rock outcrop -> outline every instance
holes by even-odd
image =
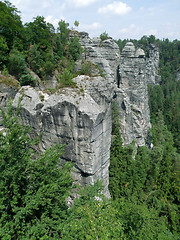
[[[162,83],[161,82],[161,78],[159,74],[158,75],[159,67],[159,50],[154,44],[150,44],[149,49],[149,54],[148,58],[146,62],[145,77],[148,85],[149,84],[154,85]]]
[[[109,180],[108,168],[110,163],[111,129],[112,127],[111,110],[112,101],[116,101],[119,107],[119,112],[121,124],[121,132],[124,144],[128,144],[135,140],[138,145],[145,145],[147,135],[151,126],[149,113],[148,100],[147,84],[150,83],[156,84],[159,80],[158,75],[158,62],[159,56],[155,48],[151,47],[150,58],[146,60],[145,54],[142,49],[136,49],[132,43],[127,43],[121,54],[117,45],[111,38],[103,41],[99,38],[90,39],[87,33],[80,33],[80,41],[85,50],[82,55],[83,59],[99,66],[105,72],[105,78],[99,76],[93,77],[83,76],[79,76],[74,79],[78,88],[65,88],[57,90],[55,94],[48,94],[47,92],[38,90],[28,86],[21,88],[14,98],[14,106],[17,106],[18,99],[23,94],[23,108],[21,114],[23,123],[32,127],[32,131],[34,135],[42,134],[40,148],[42,151],[58,143],[65,144],[65,151],[62,161],[70,161],[74,162],[74,168],[72,174],[74,181],[82,185],[89,183],[92,184],[98,179],[102,180],[105,186],[104,193],[109,198],[108,184]]]
[[[145,54],[142,49],[135,49],[133,43],[128,42],[122,51],[121,56],[119,67],[119,76],[116,90],[116,101],[119,106],[120,114],[121,128],[121,132],[124,144],[130,144],[134,139],[138,146],[145,145],[145,141],[148,132],[151,126],[150,123],[150,118],[148,102],[147,80],[146,75],[146,63]]]
[[[177,75],[176,80],[179,81],[180,81],[180,72],[177,72]]]
[[[22,101],[23,107],[21,114],[23,123],[26,125],[30,125],[35,135],[41,132],[41,149],[44,150],[58,143],[65,144],[63,160],[75,162],[75,166],[72,175],[74,181],[82,185],[89,183],[92,184],[98,179],[102,180],[105,186],[104,193],[108,198],[109,196],[108,186],[109,180],[108,172],[111,141],[111,105],[109,100],[112,96],[109,96],[108,85],[105,79],[106,78],[98,77],[91,78],[87,76],[80,76],[73,80],[77,83],[78,88],[68,88],[62,89],[51,95],[36,90],[30,87],[23,87],[16,96],[14,100],[14,106],[17,105],[19,97],[23,94],[24,96]]]
[[[18,81],[14,78],[11,76],[5,76],[0,73],[0,106],[1,108],[5,108],[7,105],[10,99],[14,99],[14,98],[20,87],[20,85]],[[0,129],[4,128],[1,125],[1,120],[2,122],[1,115],[0,116]]]
[[[82,58],[95,64],[99,66],[103,71],[105,73],[106,79],[109,83],[114,84],[114,80],[116,77],[117,66],[118,66],[120,58],[120,53],[118,45],[114,42],[114,40],[110,38],[106,40],[102,41],[99,37],[91,39],[90,39],[88,34],[84,32],[80,33],[80,42],[82,46],[84,49],[84,53],[82,54]]]

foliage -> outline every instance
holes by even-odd
[[[8,70],[6,66],[4,65],[3,64],[2,75],[7,76],[8,76]]]
[[[26,63],[25,58],[21,52],[20,52],[16,49],[12,49],[9,55],[9,60],[8,67],[9,73],[17,77],[18,77],[26,71]]]
[[[41,16],[37,16],[34,20],[33,22],[27,23],[26,22],[25,28],[26,32],[26,36],[28,45],[30,44],[34,45],[35,44],[39,44],[37,45],[44,49],[50,47],[51,47],[51,43],[53,35],[55,31],[54,27],[50,23],[46,23],[45,19]]]
[[[125,225],[125,232],[127,233],[127,239],[178,239],[179,227],[179,196],[180,186],[179,181],[180,177],[180,173],[176,167],[178,166],[180,158],[175,149],[172,135],[168,130],[164,122],[162,114],[160,112],[153,125],[152,132],[152,139],[154,146],[151,150],[146,147],[139,147],[135,155],[135,146],[132,144],[128,146],[122,146],[122,141],[119,129],[120,124],[117,105],[113,106],[113,137],[111,149],[110,167],[109,171],[110,181],[109,187],[112,198],[119,203],[124,197],[126,204],[127,210],[125,206],[121,211],[125,211],[125,215],[127,218],[127,226]],[[143,230],[143,222],[148,222],[148,228]],[[158,229],[156,231],[157,221],[159,225]],[[128,215],[129,209],[133,210]],[[122,219],[122,223],[125,224],[125,220]],[[150,211],[152,218],[148,214]],[[128,227],[128,232],[126,232],[126,227]],[[141,219],[139,223],[137,218]],[[142,214],[138,214],[140,210]],[[148,229],[152,229],[151,233]],[[146,220],[141,220],[145,217]]]
[[[11,50],[15,44],[18,49],[18,50],[22,49],[22,42],[24,38],[23,33],[24,35],[24,29],[19,15],[17,14],[19,13],[17,9],[8,1],[3,1],[5,2],[0,1],[0,27],[1,37],[3,36],[9,50]]]
[[[109,37],[108,33],[106,32],[102,32],[104,33],[100,34],[100,37],[101,41],[107,40]]]
[[[75,61],[80,58],[80,55],[82,51],[82,48],[77,37],[73,37],[75,38],[71,38],[70,41],[69,45],[69,49],[68,53],[69,51],[69,56]]]
[[[149,239],[159,239],[163,240],[165,239],[169,240],[176,239],[173,235],[167,228],[165,222],[165,217],[159,217],[158,212],[153,208],[148,208],[145,203],[138,204],[137,199],[131,199],[120,197],[122,198],[115,200],[112,204],[115,208],[117,212],[116,216],[122,224],[123,230],[124,228],[124,233],[125,239],[136,239],[140,240]]]
[[[79,67],[80,68],[79,71],[76,72],[76,75],[86,75],[92,77],[90,76],[94,77],[98,76],[105,77],[103,70],[97,65],[85,60],[84,60],[82,61],[81,62],[81,63]]]
[[[4,134],[0,133],[0,239],[7,239],[143,239],[179,239],[179,225],[180,159],[180,83],[177,79],[180,67],[180,41],[175,39],[172,43],[167,39],[160,40],[152,36],[144,36],[139,40],[116,40],[121,51],[127,41],[132,41],[136,46],[144,49],[148,58],[151,44],[155,44],[160,49],[160,66],[161,84],[153,87],[149,85],[149,102],[151,114],[152,129],[150,135],[152,136],[153,148],[143,147],[136,147],[134,142],[128,146],[122,146],[119,117],[118,106],[113,105],[112,141],[109,172],[110,176],[109,189],[112,197],[111,201],[106,199],[100,194],[102,189],[97,182],[94,187],[88,186],[79,192],[80,196],[74,203],[72,207],[68,209],[65,200],[71,190],[72,182],[70,175],[70,166],[59,167],[59,158],[62,153],[62,147],[55,146],[40,156],[33,150],[35,142],[30,139],[30,129],[25,127],[18,123],[18,117],[20,106],[15,110],[9,104],[7,112],[2,111],[4,130]],[[0,68],[4,74],[1,78],[1,82],[11,86],[17,85],[16,79],[9,77],[8,72],[14,75],[23,86],[29,84],[34,86],[35,82],[27,68],[35,72],[41,79],[45,79],[57,69],[60,87],[74,87],[76,83],[73,82],[75,61],[79,58],[82,51],[78,38],[71,36],[68,23],[63,20],[59,22],[57,30],[41,16],[37,16],[33,21],[23,26],[17,9],[8,1],[0,2]],[[90,76],[100,70],[93,64],[85,62],[81,65],[80,74],[86,74]],[[102,41],[109,38],[108,34],[105,32],[100,35]],[[75,27],[79,25],[79,21],[75,21]]]
[[[60,82],[60,87],[74,87],[75,85],[75,84],[72,79],[73,79],[74,75],[67,69],[65,69],[63,73],[60,77],[59,84]]]
[[[18,117],[20,106],[14,111],[11,104],[9,104],[7,112],[2,111],[4,130],[4,134],[0,134],[0,168],[1,172],[0,181],[0,234],[1,239],[38,239],[43,237],[43,239],[58,239],[60,235],[60,231],[61,221],[66,218],[67,210],[65,199],[68,195],[71,188],[72,181],[70,175],[70,166],[66,165],[62,168],[59,167],[59,158],[62,154],[62,147],[56,146],[48,150],[43,155],[39,156],[34,152],[33,147],[36,141],[32,141],[29,135],[30,129],[18,123]]]
[[[92,74],[92,63],[88,62],[89,61],[84,61],[83,63],[82,61],[80,72],[79,70],[80,75],[86,75],[91,76]]]
[[[21,75],[20,79],[20,83],[22,87],[23,86],[29,85],[34,87],[35,85],[35,78],[34,80],[33,76],[31,76],[30,72],[26,71],[25,73]]]
[[[177,74],[180,68],[180,41],[176,40],[171,42],[167,39],[162,41],[156,40],[155,44],[157,44],[159,48],[160,52],[160,73],[162,82],[161,87],[157,86],[150,88],[149,95],[149,103],[152,116],[152,122],[156,117],[156,113],[160,110],[163,114],[164,119],[165,123],[170,131],[172,132],[175,146],[180,154],[180,137],[179,133],[180,129],[180,110],[179,112],[180,106],[180,81],[177,81]],[[158,101],[156,100],[158,95]]]
[[[7,63],[8,57],[8,51],[9,49],[7,45],[6,39],[2,36],[0,34],[0,67],[1,67],[5,64]]]
[[[32,22],[27,23],[23,26],[17,9],[7,1],[0,2],[0,28],[1,32],[0,39],[0,68],[3,69],[3,66],[8,67],[9,73],[16,77],[22,85],[26,85],[29,83],[34,86],[34,83],[27,71],[27,67],[34,72],[43,80],[45,80],[54,73],[55,69],[59,69],[63,58],[66,58],[67,62],[75,61],[79,58],[82,51],[78,38],[74,37],[69,38],[69,24],[62,20],[59,23],[56,31],[52,24],[46,22],[44,16],[36,16]],[[59,74],[62,75],[64,71],[64,67]],[[75,21],[77,27],[79,22]]]
[[[75,20],[74,24],[77,28],[79,25],[79,21]]]
[[[101,240],[108,239],[124,239],[123,229],[120,220],[116,219],[117,212],[116,208],[113,207],[110,202],[104,199],[103,195],[99,193],[102,188],[99,182],[96,182],[94,186],[88,186],[80,191],[80,198],[75,200],[74,204],[69,211],[70,213],[69,218],[63,227],[62,235],[62,239],[103,239]],[[109,223],[113,222],[113,224]]]
[[[46,75],[51,75],[54,70],[55,70],[57,63],[58,58],[54,52],[54,45],[53,40],[55,36],[55,31],[54,27],[50,24],[45,22],[45,21],[44,17],[37,16],[34,21],[27,24],[25,26],[27,38],[28,56],[27,60],[32,70],[42,78],[46,78]]]

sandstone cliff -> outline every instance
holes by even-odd
[[[95,77],[79,76],[74,79],[77,84],[77,88],[67,88],[59,89],[56,93],[52,94],[27,86],[21,88],[14,98],[14,106],[16,106],[19,98],[23,93],[23,107],[21,115],[23,123],[31,126],[34,136],[42,132],[41,143],[41,150],[44,150],[57,143],[65,144],[65,153],[63,157],[63,161],[71,161],[76,164],[72,173],[74,181],[83,185],[87,183],[93,184],[98,179],[102,180],[105,187],[104,193],[108,198],[109,194],[108,188],[109,178],[108,172],[111,141],[111,130],[112,126],[111,111],[111,107],[112,101],[116,101],[119,107],[121,126],[121,131],[124,144],[131,143],[134,139],[138,145],[145,145],[147,135],[151,126],[149,113],[147,89],[147,83],[157,83],[158,75],[158,56],[157,49],[152,48],[150,59],[146,59],[143,49],[136,49],[132,43],[127,43],[121,54],[117,45],[111,38],[101,42],[100,38],[90,39],[87,33],[81,33],[80,41],[85,50],[81,58],[99,66],[105,72],[105,78],[99,76]]]
[[[138,146],[145,145],[146,138],[149,130],[151,126],[150,123],[150,118],[148,102],[147,80],[146,75],[146,63],[145,54],[142,49],[135,49],[134,45],[130,42],[128,42],[122,51],[121,56],[119,67],[119,77],[117,87],[115,91],[117,96],[116,101],[119,106],[120,111],[121,129],[122,136],[124,144],[128,144],[135,140]]]

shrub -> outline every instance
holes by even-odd
[[[35,80],[32,75],[28,72],[27,72],[23,74],[22,74],[20,78],[20,82],[21,86],[24,86],[29,85],[34,87],[35,85]]]
[[[78,58],[79,60],[80,55],[82,51],[82,48],[77,37],[75,37],[70,40],[69,49],[69,53],[71,58],[76,61]]]
[[[105,32],[100,35],[100,39],[103,41],[108,39],[109,37],[108,33],[106,32]]]
[[[26,63],[25,58],[22,53],[21,54],[18,50],[14,49],[10,52],[9,58],[8,69],[10,74],[11,74],[18,78],[20,77],[20,75],[26,71]]]
[[[79,73],[82,75],[86,75],[91,76],[92,72],[92,64],[89,62],[84,62],[83,64],[82,62],[81,68]]]
[[[7,63],[8,55],[8,48],[7,43],[5,39],[5,37],[4,39],[1,35],[0,37],[0,66],[1,66],[5,63]]]
[[[74,75],[67,69],[66,68],[60,78],[59,83],[60,81],[60,87],[64,87],[75,86],[75,84],[72,79],[73,79]]]
[[[53,62],[49,61],[48,61],[46,62],[45,62],[43,67],[43,71],[45,75],[52,75],[52,73],[55,69],[55,64]]]

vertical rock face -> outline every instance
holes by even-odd
[[[132,42],[128,42],[120,54],[117,44],[111,39],[103,41],[99,38],[90,39],[87,33],[82,33],[80,41],[85,50],[83,57],[87,60],[96,64],[102,68],[105,73],[109,86],[109,90],[114,91],[114,97],[116,102],[119,106],[121,125],[121,132],[124,144],[128,144],[135,140],[138,146],[145,145],[145,144],[149,129],[151,128],[149,110],[147,84],[159,84],[161,79],[158,74],[159,66],[159,51],[154,45],[150,44],[149,57],[146,59],[144,51],[139,48],[136,50]]]
[[[50,95],[41,91],[36,90],[28,86],[21,89],[16,95],[14,99],[14,106],[17,106],[18,99],[23,93],[24,97],[23,100],[22,119],[23,123],[31,126],[34,136],[42,132],[41,143],[40,147],[42,151],[58,143],[65,144],[65,153],[63,156],[63,161],[70,161],[74,162],[74,168],[72,175],[74,181],[82,185],[89,183],[92,184],[98,179],[102,180],[105,186],[104,193],[108,198],[109,194],[108,187],[109,179],[109,175],[108,171],[110,154],[112,121],[111,116],[111,104],[113,99],[118,104],[119,108],[121,124],[121,132],[124,144],[128,144],[135,140],[138,145],[144,145],[146,137],[151,126],[150,121],[148,102],[147,83],[151,83],[155,84],[159,81],[157,72],[159,56],[155,48],[151,47],[150,58],[146,61],[143,49],[136,49],[132,43],[128,42],[120,54],[117,44],[111,39],[102,41],[98,38],[90,39],[87,33],[81,33],[80,41],[85,50],[81,58],[99,66],[105,72],[105,78],[99,76],[95,77],[79,76],[73,80],[77,83],[77,88],[68,88],[60,89],[54,94]]]
[[[81,35],[80,42],[85,51],[84,52],[82,56],[82,58],[86,59],[86,60],[98,65],[104,72],[106,76],[106,80],[110,83],[114,83],[114,79],[116,78],[116,72],[120,57],[120,53],[118,45],[111,39],[109,39],[102,41],[99,37],[91,39],[89,38],[88,34],[83,32],[83,33],[79,34]]]
[[[3,76],[0,71],[0,106],[1,108],[5,108],[10,99],[13,99],[18,91],[19,87],[19,82],[13,78],[9,76]],[[1,125],[1,120],[2,122],[1,116],[0,114],[0,128],[4,128]]]
[[[128,42],[122,51],[121,56],[119,67],[119,77],[116,92],[116,101],[119,106],[120,111],[121,129],[122,136],[124,144],[128,144],[135,140],[138,146],[145,145],[145,139],[150,128],[150,119],[148,101],[147,83],[146,72],[146,65],[145,54],[142,49],[135,49],[133,43]]]
[[[156,84],[160,84],[161,80],[161,78],[158,74],[159,66],[159,50],[155,45],[151,44],[150,43],[149,56],[149,57],[146,63],[146,68],[145,73],[147,81],[147,84],[156,85]]]
[[[14,106],[16,106],[19,98],[23,93],[24,97],[23,100],[22,119],[23,123],[31,126],[34,134],[42,133],[41,142],[41,149],[44,150],[58,143],[65,144],[65,153],[63,156],[63,161],[71,161],[75,164],[72,173],[73,180],[81,185],[88,184],[86,183],[93,184],[98,179],[102,180],[104,184],[104,194],[109,197],[108,185],[109,181],[108,171],[111,140],[111,105],[109,99],[111,97],[108,90],[108,85],[105,79],[101,77],[96,77],[92,78],[85,76],[80,76],[73,80],[76,81],[78,88],[76,89],[66,88],[61,90],[55,94],[49,95],[29,87],[23,87],[16,96],[14,100]]]

